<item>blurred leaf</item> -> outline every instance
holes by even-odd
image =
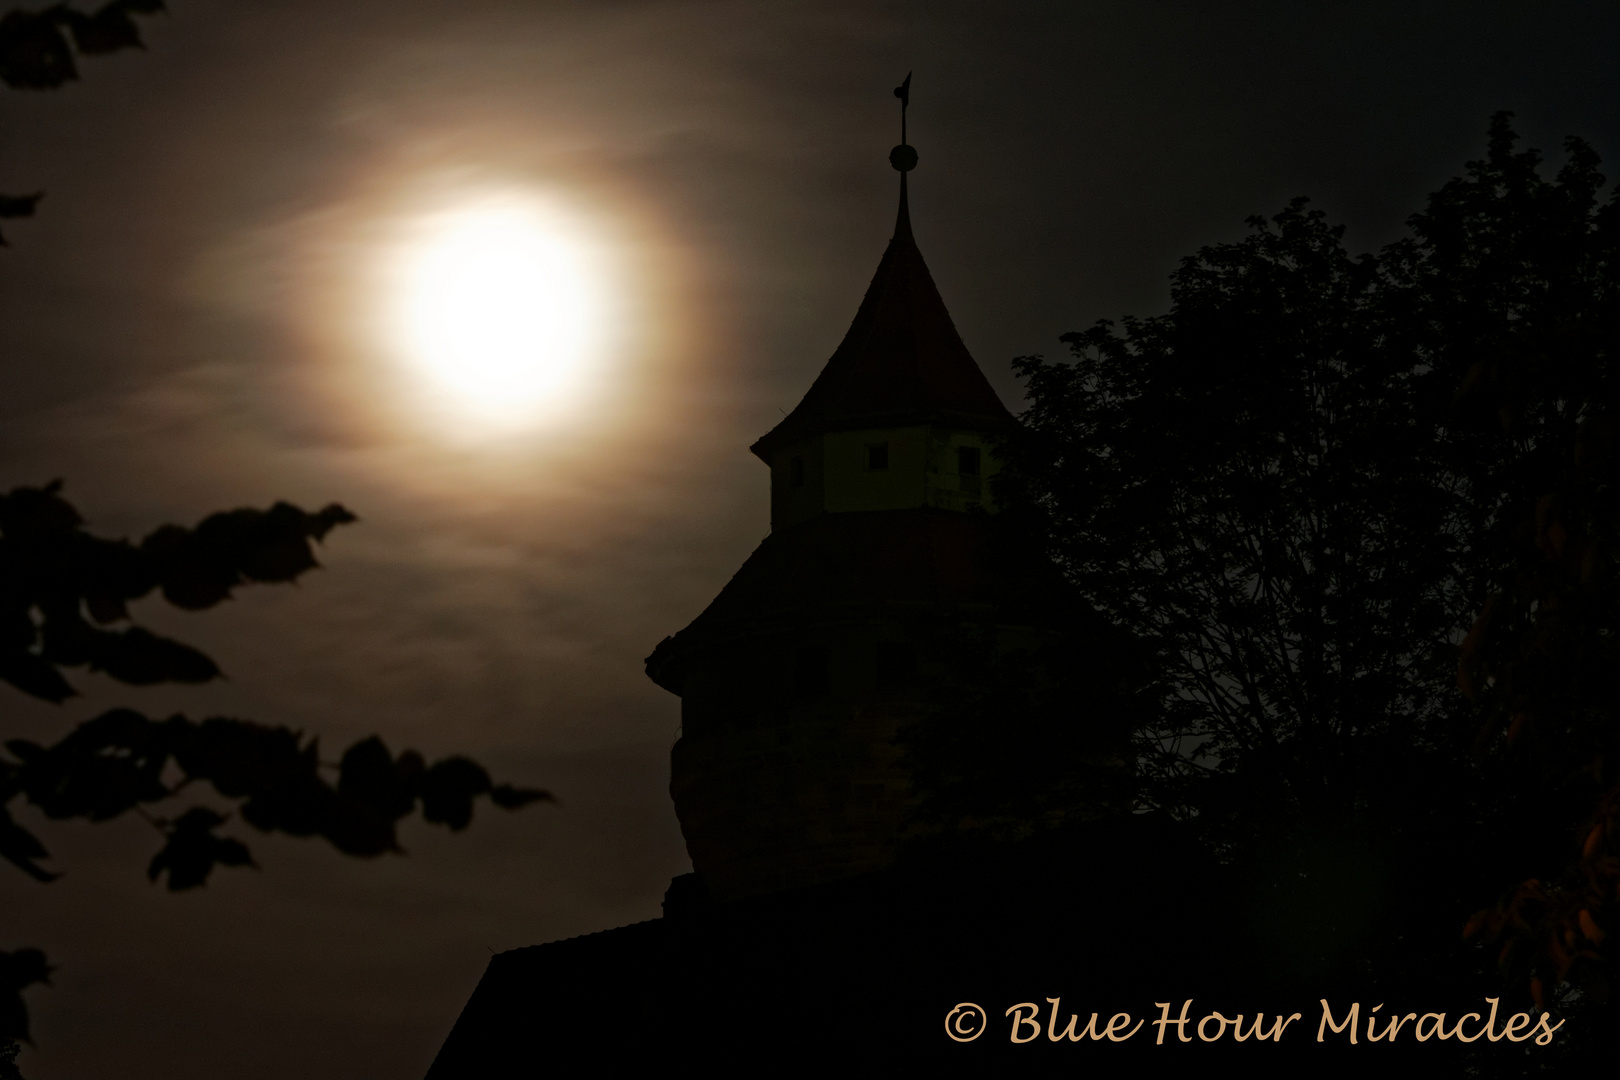
[[[466,758],[454,757],[437,763],[429,769],[422,779],[420,790],[424,820],[431,823],[444,824],[458,832],[471,822],[473,798],[489,792],[493,788],[489,775],[482,767]]]
[[[164,9],[159,0],[112,0],[90,13],[75,11],[60,3],[36,12],[12,11],[0,19],[0,79],[13,89],[53,89],[79,77],[73,58],[73,46],[86,55],[100,55],[126,48],[142,48],[139,31],[131,16],[152,14]]]
[[[52,969],[47,965],[44,954],[38,949],[25,948],[10,952],[0,952],[0,1043],[6,1040],[31,1041],[26,1010],[19,992],[34,984],[49,984],[49,975]]]
[[[52,819],[80,818],[101,822],[122,814],[140,803],[158,801],[171,794],[160,778],[170,753],[165,730],[134,711],[117,708],[83,724],[50,748],[40,748],[16,739],[6,745],[21,759],[13,780],[17,789]]]
[[[312,515],[282,501],[266,511],[244,509],[209,516],[194,531],[171,525],[157,529],[139,545],[97,538],[83,531],[78,512],[60,496],[60,480],[42,488],[18,488],[0,497],[0,677],[27,694],[58,702],[74,693],[58,667],[86,666],[132,685],[205,682],[220,675],[212,660],[194,648],[137,627],[116,631],[96,627],[128,619],[127,603],[160,586],[167,600],[187,609],[207,608],[227,598],[236,587],[251,582],[288,582],[316,565],[310,544],[355,517],[336,503]]]
[[[213,661],[200,651],[175,641],[152,634],[140,627],[134,627],[117,634],[103,632],[91,666],[92,670],[102,670],[115,679],[134,685],[149,685],[161,682],[200,683],[216,678],[220,673]]]
[[[341,760],[338,789],[339,793],[376,808],[377,812],[392,820],[411,812],[415,804],[415,789],[425,768],[421,756],[408,751],[396,762],[380,738],[373,736],[351,746]]]
[[[76,691],[70,686],[53,665],[41,657],[28,652],[17,650],[0,651],[0,677],[17,689],[32,696],[55,703],[76,695]]]
[[[74,12],[68,12],[67,20],[75,45],[81,53],[88,55],[106,54],[124,48],[143,48],[138,28],[131,17],[128,4],[114,0],[90,15]]]
[[[504,784],[494,786],[490,791],[490,797],[493,804],[504,809],[514,810],[535,802],[555,802],[555,797],[548,791],[539,789],[519,788]]]
[[[286,503],[276,503],[268,512],[246,509],[211,515],[192,530],[166,525],[143,540],[141,550],[152,560],[166,598],[178,607],[195,610],[210,607],[229,596],[233,589],[244,582],[287,582],[317,565],[309,541],[321,539],[334,527],[357,519],[336,503],[312,515]]]
[[[0,1038],[0,1080],[25,1080],[16,1064],[15,1060],[21,1049],[20,1045],[15,1041],[5,1038]],[[21,1011],[21,1002],[19,994],[16,1006]],[[22,1012],[24,1026],[26,1026],[26,1013]],[[5,1011],[6,1005],[0,1005],[0,1012]]]
[[[58,7],[39,13],[13,11],[0,18],[0,81],[15,89],[52,89],[78,77],[71,49],[58,24]]]
[[[37,203],[43,196],[42,192],[27,196],[12,196],[0,195],[0,218],[17,218],[33,216]],[[6,246],[5,238],[0,235],[0,246]]]
[[[60,875],[48,871],[37,865],[35,860],[48,857],[48,852],[34,835],[15,823],[11,817],[8,808],[0,803],[0,856],[43,884],[53,881]]]
[[[164,872],[168,874],[167,888],[172,892],[203,886],[216,863],[231,866],[255,866],[245,845],[233,839],[215,836],[212,831],[227,820],[217,813],[202,807],[193,807],[167,828],[167,844],[152,858],[148,871],[149,880],[156,881]]]

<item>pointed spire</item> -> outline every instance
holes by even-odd
[[[779,445],[829,431],[933,423],[972,429],[994,429],[1010,419],[1010,415],[963,344],[916,245],[909,217],[907,174],[917,164],[917,152],[903,141],[890,152],[890,162],[901,174],[900,197],[894,233],[845,338],[794,411],[752,446],[752,452],[764,459]],[[902,104],[902,125],[910,78],[895,91]]]
[[[909,214],[906,173],[902,171],[900,179],[900,190],[899,205],[895,229],[892,239],[897,240],[903,238],[909,241],[913,239]]]

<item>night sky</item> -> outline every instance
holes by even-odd
[[[252,587],[218,610],[186,614],[146,600],[136,618],[209,651],[228,679],[203,687],[137,689],[78,674],[83,697],[51,707],[1,686],[6,736],[48,741],[109,706],[241,717],[318,732],[331,756],[367,733],[435,757],[463,751],[511,782],[551,788],[561,801],[509,814],[484,806],[466,834],[407,824],[404,856],[364,861],[236,824],[262,869],[218,871],[205,889],[171,896],[143,874],[160,838],[141,819],[59,826],[22,809],[66,876],[47,887],[0,867],[0,949],[40,946],[59,967],[52,988],[29,991],[36,1044],[20,1061],[30,1078],[415,1078],[423,1074],[493,952],[654,918],[670,877],[689,869],[666,786],[680,702],[644,678],[641,659],[702,609],[768,530],[768,473],[746,448],[793,407],[846,329],[893,226],[899,79],[914,70],[909,133],[922,158],[910,190],[916,237],[965,341],[1011,408],[1021,400],[1007,363],[1099,318],[1162,312],[1177,259],[1306,194],[1364,251],[1395,239],[1424,196],[1481,155],[1490,114],[1512,109],[1524,139],[1557,163],[1563,136],[1581,133],[1620,168],[1620,9],[1609,3],[915,3],[173,0],[169,14],[142,20],[149,49],[84,60],[82,81],[57,92],[0,94],[0,192],[47,191],[36,219],[6,222],[0,276],[0,489],[65,478],[65,493],[102,536],[134,536],[238,505],[345,503],[362,520],[329,536],[319,569],[294,586]],[[609,293],[604,344],[568,406],[508,432],[445,404],[390,353],[381,298],[415,220],[492,192],[533,194],[586,236]]]

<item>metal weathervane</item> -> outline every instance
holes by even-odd
[[[909,104],[909,90],[912,76],[909,72],[903,83],[894,89],[894,94],[901,102],[901,143],[891,150],[889,157],[892,166],[903,174],[915,168],[919,158],[914,148],[906,143],[906,110]]]

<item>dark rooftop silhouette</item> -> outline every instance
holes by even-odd
[[[894,233],[854,319],[841,344],[795,410],[750,448],[761,459],[784,443],[821,432],[942,421],[958,427],[995,428],[1011,417],[961,340],[914,239],[909,218],[905,177],[902,173],[899,211]]]

